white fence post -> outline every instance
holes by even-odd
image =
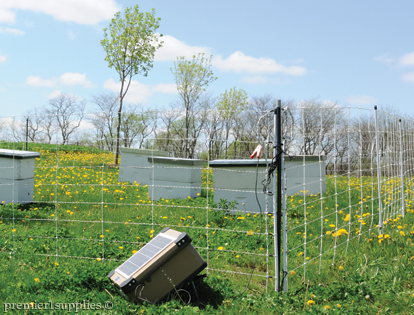
[[[377,106],[374,107],[375,119],[375,125],[376,145],[377,166],[377,173],[378,191],[378,195],[379,215],[379,221],[378,223],[379,233],[382,234],[383,223],[382,218],[382,210],[383,212],[382,205],[381,184],[381,170],[380,163],[381,165],[381,160],[379,152],[379,128],[378,117]]]
[[[404,185],[404,165],[403,154],[404,150],[403,150],[402,131],[402,123],[400,118],[399,121],[399,127],[400,147],[400,157],[401,183],[401,212],[403,219],[405,216],[405,204]]]

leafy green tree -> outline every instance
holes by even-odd
[[[225,134],[225,157],[227,160],[228,154],[228,141],[233,121],[247,108],[248,102],[248,95],[246,91],[242,89],[237,89],[235,86],[220,95],[217,105],[220,114],[224,120]],[[236,156],[236,145],[234,148]]]
[[[205,58],[204,53],[193,56],[192,60],[187,60],[182,56],[177,58],[177,60],[174,64],[174,68],[171,68],[177,86],[177,90],[185,110],[184,129],[185,127],[185,157],[192,158],[195,152],[190,152],[189,143],[189,132],[193,121],[194,123],[196,109],[199,104],[199,97],[205,92],[205,88],[211,83],[216,80],[211,69],[211,62],[212,56]],[[196,147],[192,143],[191,147]]]
[[[153,66],[154,55],[157,49],[161,47],[162,43],[160,40],[161,35],[157,34],[156,31],[159,27],[160,18],[156,18],[154,9],[150,12],[140,12],[137,4],[132,8],[125,8],[124,17],[121,16],[121,12],[117,12],[111,21],[108,28],[104,28],[104,38],[100,41],[106,53],[105,59],[108,63],[109,68],[113,68],[117,71],[121,85],[119,93],[119,103],[117,132],[116,151],[115,164],[118,164],[120,134],[123,100],[128,91],[133,76],[139,74],[147,76],[149,71]]]

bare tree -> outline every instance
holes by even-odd
[[[61,93],[60,95],[50,100],[49,101],[49,106],[47,110],[49,115],[54,116],[56,122],[61,134],[62,138],[62,144],[67,144],[71,135],[78,129],[80,125],[84,115],[84,111],[86,103],[83,99],[80,103],[74,95]]]
[[[156,115],[156,111],[151,111],[145,110],[142,106],[136,105],[128,105],[125,111],[122,115],[121,126],[122,137],[124,142],[124,147],[131,147],[136,137],[138,137],[139,147],[140,149],[144,142],[154,131],[157,125],[156,123],[157,119]]]
[[[41,115],[43,116],[42,123],[42,130],[45,135],[47,143],[51,144],[54,135],[58,132],[58,128],[56,123],[55,114],[52,114],[50,109],[46,107],[45,107],[41,109]]]
[[[96,131],[96,135],[98,139],[98,143],[103,142],[106,146],[109,151],[115,151],[116,135],[116,129],[117,109],[119,102],[119,95],[110,91],[109,93],[103,93],[93,96],[92,102],[97,105],[100,111],[95,113],[90,113],[89,119],[94,126]]]
[[[34,108],[33,110],[29,110],[25,115],[24,117],[27,122],[27,133],[28,139],[32,142],[34,142],[38,140],[42,140],[41,133],[42,135],[43,116],[38,109]]]
[[[339,143],[339,141],[344,135],[340,130],[344,124],[344,120],[343,109],[333,102],[319,102],[315,99],[299,102],[296,109],[295,132],[297,139],[296,144],[299,149],[299,154],[308,155],[322,154],[327,156],[334,148],[335,142]]]
[[[173,125],[179,118],[182,114],[181,111],[174,108],[174,104],[170,104],[170,108],[162,111],[159,115],[163,126],[162,126],[160,131],[154,131],[155,137],[155,145],[159,150],[168,151],[174,151],[172,150],[174,139],[173,132],[174,130]]]
[[[23,122],[17,117],[13,116],[12,121],[9,122],[9,128],[11,132],[11,135],[14,140],[18,142],[20,142],[24,141],[25,135],[24,131]]]

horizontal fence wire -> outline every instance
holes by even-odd
[[[67,135],[40,126],[35,133],[36,116],[7,117],[0,119],[8,124],[2,131],[1,149],[41,153],[33,160],[13,158],[0,162],[1,183],[0,206],[0,254],[15,259],[28,260],[32,257],[83,260],[107,263],[114,268],[127,259],[166,226],[190,234],[195,247],[208,264],[207,271],[249,277],[253,270],[253,283],[257,290],[265,292],[276,289],[272,279],[277,278],[274,258],[275,218],[273,199],[277,187],[265,186],[273,158],[273,112],[243,112],[227,130],[225,120],[213,110],[194,113],[200,119],[205,118],[204,122],[193,126],[186,138],[182,112],[151,111],[135,124],[135,135],[125,128],[119,140],[121,145],[120,164],[116,165],[116,138],[108,126],[98,124],[104,113],[90,113],[91,121]],[[330,266],[338,267],[346,261],[350,247],[363,249],[371,242],[377,242],[387,237],[388,225],[398,223],[402,217],[412,213],[414,157],[414,128],[412,122],[378,110],[344,107],[333,104],[308,104],[283,109],[282,122],[284,149],[283,168],[284,192],[283,205],[286,230],[282,240],[285,244],[283,254],[286,260],[282,275],[285,290],[298,287]],[[167,163],[169,157],[180,161],[188,158],[202,161],[193,165]],[[250,159],[250,155],[258,143],[263,147],[261,159]],[[31,178],[18,178],[24,173],[34,173]],[[28,118],[31,123],[28,132],[24,129]],[[242,288],[247,281],[235,282]],[[26,142],[26,131],[31,135]]]
[[[247,277],[238,283],[243,288],[249,275],[253,274],[252,282],[264,293],[273,285],[267,280],[274,277],[274,267],[268,260],[275,255],[272,251],[273,211],[269,204],[271,200],[263,194],[262,184],[257,183],[258,191],[263,196],[261,212],[255,201],[247,211],[243,202],[232,202],[231,198],[216,199],[215,194],[232,194],[243,197],[247,193],[250,201],[255,195],[255,182],[250,182],[248,188],[222,187],[213,185],[214,172],[223,172],[225,178],[234,174],[254,178],[256,174],[255,164],[248,170],[235,170],[210,166],[213,148],[205,154],[209,144],[218,152],[218,141],[214,144],[205,132],[197,139],[197,145],[193,152],[187,152],[194,158],[201,158],[201,162],[196,165],[158,163],[158,158],[173,157],[179,160],[186,158],[181,150],[184,142],[191,143],[195,138],[181,139],[158,136],[147,141],[145,148],[121,149],[120,165],[115,165],[115,153],[112,145],[117,139],[103,138],[85,143],[63,144],[63,140],[58,134],[48,143],[37,141],[20,142],[12,139],[0,143],[1,148],[12,150],[26,150],[40,153],[32,165],[20,165],[17,158],[11,159],[12,165],[0,164],[0,173],[20,167],[19,171],[33,173],[31,180],[33,192],[30,202],[20,199],[19,191],[23,188],[19,179],[15,178],[9,182],[0,182],[1,187],[12,189],[12,195],[0,210],[0,228],[5,228],[0,237],[8,245],[1,253],[20,260],[29,260],[33,257],[53,258],[58,262],[69,259],[105,262],[115,267],[127,259],[166,226],[189,234],[193,245],[208,264],[207,273],[216,272]],[[236,146],[230,147],[235,138],[220,142],[219,158],[246,158],[251,154],[250,148],[257,145],[257,134],[247,140],[238,140]],[[259,178],[264,177],[266,165],[260,166]],[[139,149],[148,153],[139,162]],[[136,144],[143,143],[143,139],[135,138]],[[125,139],[120,139],[123,148]],[[262,144],[268,148],[267,140]],[[168,146],[161,143],[168,140]]]
[[[390,237],[392,230],[388,226],[397,225],[406,212],[412,213],[411,205],[413,194],[413,149],[414,133],[413,122],[376,109],[366,110],[357,108],[331,107],[312,108],[304,105],[292,133],[295,135],[291,146],[304,155],[296,162],[285,163],[284,173],[287,192],[284,201],[288,228],[286,238],[288,250],[286,254],[288,263],[285,272],[284,281],[289,283],[289,288],[296,287],[310,279],[317,281],[317,274],[328,268],[338,268],[345,264],[350,247],[359,249],[361,255],[370,242],[381,242]],[[290,183],[296,175],[296,187],[304,186],[299,193],[289,193]],[[316,156],[316,162],[307,161],[312,155]]]

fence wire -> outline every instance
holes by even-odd
[[[85,260],[87,264],[99,262],[115,266],[126,260],[166,226],[189,234],[195,247],[208,264],[207,273],[221,273],[237,279],[241,290],[253,273],[252,283],[259,291],[266,292],[273,287],[270,279],[274,277],[274,267],[268,258],[274,256],[272,243],[273,225],[273,210],[270,199],[262,192],[261,179],[256,183],[262,204],[262,214],[255,200],[255,185],[256,163],[246,171],[222,166],[210,168],[210,157],[214,156],[213,151],[221,154],[215,157],[249,158],[251,148],[261,141],[265,149],[264,155],[269,155],[272,145],[268,143],[270,126],[265,126],[245,140],[231,138],[225,141],[208,138],[208,133],[205,129],[197,138],[184,139],[179,132],[167,137],[163,134],[165,126],[160,127],[155,138],[155,133],[144,141],[138,137],[123,143],[145,144],[145,148],[122,148],[120,164],[115,166],[115,155],[112,146],[116,139],[92,137],[82,145],[77,141],[63,145],[64,138],[57,132],[49,143],[43,143],[44,138],[27,142],[11,137],[26,117],[7,119],[16,123],[0,142],[0,148],[17,152],[22,151],[39,152],[40,156],[34,159],[34,164],[21,164],[17,154],[8,159],[12,164],[4,164],[5,159],[0,159],[0,174],[12,170],[18,173],[32,173],[27,178],[13,177],[9,182],[1,181],[1,191],[11,191],[10,195],[1,192],[0,225],[2,242],[6,248],[0,254],[25,262],[35,256],[55,259],[57,263],[69,259]],[[246,175],[250,181],[247,186],[213,186],[214,173],[221,172],[227,177]],[[179,150],[185,143],[193,145],[192,158],[202,162],[191,165],[185,162],[185,152]],[[244,198],[246,194],[250,195],[246,203],[225,197],[229,195]],[[260,165],[258,179],[265,176],[267,163]],[[20,193],[31,185],[33,196],[24,196]],[[138,164],[138,158],[146,159],[151,158],[152,162]],[[78,133],[94,134],[93,130],[77,130]],[[170,163],[173,156],[178,163]],[[82,135],[78,134],[74,139],[81,139]],[[224,198],[214,198],[221,193]]]
[[[4,201],[0,210],[1,254],[13,259],[30,260],[32,255],[60,260],[81,259],[86,263],[109,262],[114,267],[127,259],[166,226],[188,233],[193,240],[193,244],[208,264],[207,273],[221,273],[232,278],[243,277],[237,284],[243,286],[254,270],[252,283],[257,291],[264,292],[275,289],[273,278],[279,277],[275,273],[275,205],[273,201],[276,187],[263,188],[273,156],[273,114],[252,112],[244,113],[231,129],[226,130],[216,111],[198,112],[196,117],[208,119],[202,124],[193,124],[191,138],[185,138],[184,123],[170,112],[159,112],[138,116],[132,129],[124,129],[120,146],[135,147],[122,149],[120,164],[115,164],[115,139],[106,125],[97,124],[98,118],[111,116],[91,113],[92,123],[63,136],[54,128],[53,138],[49,137],[52,129],[40,128],[25,141],[24,126],[34,129],[38,117],[21,117],[3,118],[11,126],[2,130],[1,149],[40,152],[34,164],[24,164],[25,159],[0,159],[0,202]],[[282,125],[284,146],[283,171],[283,220],[284,224],[282,281],[284,290],[297,287],[326,268],[342,266],[351,248],[363,248],[370,242],[388,238],[387,227],[412,212],[414,157],[414,133],[413,122],[379,110],[308,104],[283,110]],[[261,160],[250,160],[249,156],[258,143],[264,147]],[[147,163],[135,164],[145,150]],[[182,162],[186,158],[200,159],[202,164]],[[166,163],[167,156],[183,163]],[[3,174],[11,172],[16,175],[10,178]],[[25,123],[30,118],[33,125]]]
[[[357,108],[331,107],[329,111],[325,108],[309,113],[309,107],[302,107],[300,121],[296,123],[296,138],[292,145],[305,155],[296,157],[297,163],[285,163],[285,181],[289,184],[292,174],[302,179],[303,189],[293,194],[288,193],[284,201],[287,215],[288,232],[286,241],[288,249],[287,255],[288,263],[285,282],[289,281],[289,287],[298,285],[316,277],[323,269],[338,268],[345,264],[350,247],[362,253],[369,242],[380,242],[390,237],[388,225],[396,225],[407,212],[412,212],[413,180],[413,144],[414,138],[412,121],[376,109],[368,110]],[[314,155],[317,159],[312,163],[310,155]],[[315,172],[319,175],[312,180],[312,176]],[[296,187],[300,187],[300,179]]]

